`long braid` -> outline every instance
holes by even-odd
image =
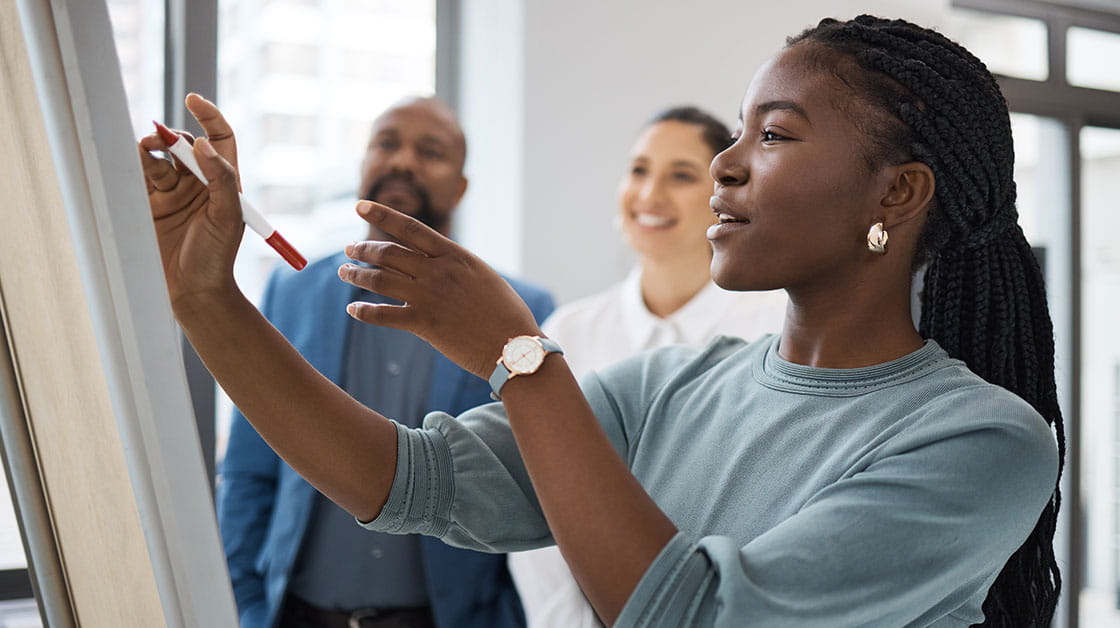
[[[852,117],[868,131],[871,165],[917,159],[930,167],[936,179],[936,196],[920,240],[915,267],[926,262],[920,331],[986,380],[1014,392],[1033,406],[1056,431],[1060,465],[1065,456],[1065,440],[1054,375],[1054,342],[1041,271],[1017,220],[1011,131],[1006,101],[985,65],[967,50],[936,32],[899,20],[887,20],[865,15],[846,22],[827,19],[789,41],[789,45],[807,43],[817,48],[820,64],[850,86],[871,115]],[[1057,484],[1032,533],[1001,570],[983,606],[986,626],[1047,626],[1053,617],[1062,582],[1052,549],[1060,497]]]

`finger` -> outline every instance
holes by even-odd
[[[168,147],[161,137],[156,133],[154,132],[144,136],[139,140],[139,144],[142,149],[148,151],[157,151],[166,152]]]
[[[152,133],[140,139],[140,146],[149,151],[159,151],[166,154],[168,163],[173,164],[175,169],[181,173],[189,171],[183,163],[168,150],[168,146],[161,136],[157,133]],[[189,133],[184,131],[172,130],[174,132],[184,137],[188,143],[193,145],[195,138]]]
[[[338,272],[340,279],[357,287],[398,300],[403,303],[408,303],[415,287],[415,282],[412,278],[391,270],[383,268],[369,268],[347,263],[341,265]]]
[[[199,138],[193,145],[194,154],[203,173],[209,182],[210,205],[215,213],[214,217],[223,220],[234,220],[241,221],[241,212],[236,171],[226,160],[215,151],[207,138]]]
[[[139,145],[139,155],[146,184],[150,191],[154,189],[163,193],[172,189],[178,184],[180,175],[168,160],[155,157],[146,146],[145,140],[149,138],[143,138]]]
[[[381,204],[362,200],[357,205],[357,212],[365,220],[406,245],[420,252],[433,257],[456,248],[455,244],[430,227],[415,219]]]
[[[409,330],[413,321],[411,307],[385,304],[376,304],[365,302],[353,302],[347,306],[346,311],[352,317],[362,322],[380,326]]]
[[[168,152],[168,157],[180,173],[186,173],[190,172],[184,163],[176,156],[172,153]],[[175,133],[182,137],[188,144],[193,146],[196,139],[192,134],[187,131],[176,129],[170,129]]]
[[[417,277],[424,267],[425,260],[429,262],[431,258],[399,244],[385,241],[358,241],[345,246],[345,254],[352,259],[380,267],[391,269],[412,278]]]
[[[201,126],[216,151],[236,168],[237,164],[237,155],[234,131],[215,104],[196,93],[189,93],[185,100],[185,105]]]

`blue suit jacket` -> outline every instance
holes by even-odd
[[[243,628],[269,628],[275,625],[312,512],[317,491],[288,466],[265,443],[240,413],[235,412],[217,491],[218,521]],[[348,259],[342,253],[313,263],[299,273],[283,268],[272,274],[260,309],[318,371],[340,386],[348,319],[345,309],[354,288],[337,278],[337,267]],[[437,625],[451,628],[493,628],[525,626],[524,616],[503,555],[484,554],[450,547],[436,539],[423,537],[421,545],[428,590]],[[427,408],[457,414],[489,400],[489,386],[485,381],[466,372],[438,353],[432,371]],[[540,322],[555,307],[550,296],[539,288],[509,280]]]

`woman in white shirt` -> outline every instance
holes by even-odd
[[[626,242],[638,255],[638,264],[624,281],[604,291],[561,307],[544,323],[543,332],[565,348],[565,359],[577,378],[641,351],[678,343],[701,347],[720,334],[750,339],[781,330],[786,304],[786,292],[728,292],[712,283],[710,270],[712,251],[705,230],[718,221],[708,204],[714,186],[708,169],[713,157],[731,144],[731,132],[715,117],[695,107],[674,107],[654,117],[644,128],[632,148],[629,169],[619,184],[619,223]],[[509,565],[524,605],[530,628],[593,628],[602,625],[581,592],[556,546],[510,554]]]

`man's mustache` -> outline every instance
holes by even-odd
[[[430,206],[430,196],[427,190],[421,185],[411,176],[395,173],[391,173],[383,176],[372,182],[361,198],[364,200],[378,201],[378,197],[385,187],[391,183],[397,183],[407,186],[412,192],[419,199],[421,208]]]
[[[391,183],[398,183],[408,186],[419,200],[419,207],[411,213],[412,217],[433,228],[440,228],[438,217],[431,204],[431,197],[426,188],[420,184],[411,175],[396,173],[390,173],[373,181],[360,199],[380,202],[379,196],[384,187]]]

